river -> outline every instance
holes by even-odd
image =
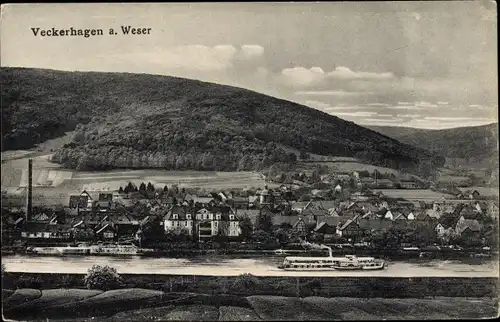
[[[160,258],[131,256],[127,257],[85,256],[69,256],[63,257],[49,256],[8,255],[1,258],[6,267],[6,271],[32,273],[50,273],[83,274],[95,264],[112,266],[121,274],[152,274],[232,276],[248,273],[258,276],[363,276],[400,277],[499,277],[499,266],[497,261],[484,261],[473,264],[462,261],[446,260],[389,261],[387,269],[376,271],[284,271],[277,268],[278,264],[282,262],[284,256],[246,257],[239,257],[222,255],[204,256],[189,258]]]

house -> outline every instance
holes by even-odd
[[[256,196],[249,196],[248,199],[248,207],[250,208],[254,208],[256,207],[258,203],[258,198],[260,197]]]
[[[339,217],[333,217],[329,215],[325,216],[317,217],[316,220],[316,227],[318,227],[321,223],[325,223],[331,226],[336,226],[334,227],[340,226],[343,222],[347,221],[346,219]]]
[[[198,207],[203,208],[207,208],[215,206],[215,200],[211,197],[206,197],[192,196],[193,203]]]
[[[248,198],[240,197],[234,197],[231,203],[233,208],[236,209],[247,209],[249,206],[249,202]]]
[[[458,221],[455,228],[455,233],[458,235],[462,235],[465,230],[467,229],[471,232],[475,233],[479,233],[481,229],[481,227],[480,223],[476,220],[465,219],[462,215]]]
[[[334,225],[329,224],[325,222],[321,222],[314,230],[313,229],[314,233],[321,234],[323,237],[323,241],[326,242],[331,242],[335,237],[339,235],[338,227]]]
[[[105,240],[111,240],[115,239],[116,236],[117,238],[117,233],[115,228],[113,224],[107,223],[100,228],[96,231],[96,236],[98,239]]]
[[[318,217],[327,216],[328,214],[327,210],[321,209],[310,209],[310,208],[301,212],[301,215],[307,217],[305,218],[310,218],[307,216],[311,216],[315,219],[313,220],[317,220]]]
[[[205,241],[210,240],[213,236],[220,235],[228,237],[238,237],[241,232],[239,225],[239,220],[236,216],[235,212],[229,207],[220,207],[211,211],[204,208],[197,211],[195,217],[195,223],[198,234],[199,241]]]
[[[416,189],[418,187],[416,183],[412,180],[401,180],[399,184],[402,189]]]
[[[88,209],[92,209],[93,205],[93,200],[89,193],[85,190],[84,189],[80,195],[81,196],[86,197],[87,199],[87,204],[86,208]]]
[[[84,209],[87,207],[88,201],[88,196],[84,195],[71,195],[70,197],[69,204],[69,208],[72,209]]]
[[[453,226],[447,226],[443,223],[438,223],[435,228],[438,238],[442,239],[451,236],[451,235],[454,231],[454,230]]]
[[[388,189],[394,188],[395,187],[394,182],[388,179],[378,179],[376,182],[376,184],[377,188]]]
[[[414,220],[416,219],[413,213],[414,212],[411,212],[406,216],[408,220]]]
[[[391,211],[389,210],[385,213],[384,218],[385,219],[394,220],[394,217]]]
[[[393,221],[389,219],[373,220],[361,219],[359,222],[359,229],[362,233],[363,234],[367,234],[376,231],[386,231],[394,226],[394,225]]]
[[[370,177],[364,177],[360,178],[360,184],[369,188],[374,188],[376,187],[376,183],[375,179],[374,179]]]
[[[329,215],[334,217],[338,217],[340,216],[336,209],[334,208],[330,209],[329,208],[328,213]]]
[[[335,179],[340,181],[343,182],[348,182],[351,178],[351,174],[349,173],[338,173],[336,174],[335,175]]]
[[[46,222],[27,222],[24,226],[21,234],[21,238],[26,239],[28,243],[33,242],[46,242],[69,241],[71,238],[70,226],[66,225],[50,224]]]
[[[311,205],[313,202],[314,201],[309,201],[307,202],[296,202],[292,203],[291,207],[292,211],[296,211],[296,212],[300,213],[306,209],[308,209]]]
[[[407,220],[407,218],[404,213],[398,212],[400,213],[396,213],[395,211],[393,220]]]
[[[305,222],[302,217],[299,217],[297,222],[294,223],[292,227],[294,231],[298,234],[298,236],[303,238],[308,235],[309,231],[307,224]]]
[[[351,238],[357,238],[362,236],[363,232],[359,225],[358,220],[361,216],[357,215],[357,216],[353,218],[346,221],[339,229],[340,233],[342,237]]]
[[[164,228],[166,232],[176,232],[185,231],[188,235],[193,236],[193,215],[187,211],[185,207],[175,206],[170,209],[164,219]]]
[[[285,226],[293,227],[295,223],[299,220],[300,216],[274,216],[270,218],[274,229]]]

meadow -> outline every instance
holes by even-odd
[[[106,171],[79,171],[63,168],[60,164],[50,163],[50,154],[38,154],[32,151],[36,155],[28,154],[33,160],[33,196],[35,205],[40,204],[48,205],[68,202],[69,194],[77,194],[84,190],[91,191],[115,191],[131,182],[138,186],[143,182],[149,182],[158,187],[177,185],[181,187],[200,188],[210,190],[217,190],[264,187],[266,185],[277,188],[278,184],[266,183],[261,173],[249,171],[225,172],[208,171],[145,169],[141,170],[133,169],[122,169]],[[2,155],[1,187],[3,191],[13,194],[24,195],[28,180],[28,157],[25,157],[26,153],[7,153]]]
[[[374,189],[373,192],[381,192],[385,195],[392,198],[402,198],[410,200],[417,200],[424,199],[435,200],[441,198],[453,198],[454,196],[444,193],[427,189]]]
[[[13,292],[2,292],[4,316],[8,318],[31,320],[46,320],[82,321],[101,320],[107,321],[146,320],[261,321],[292,320],[296,321],[313,320],[372,320],[423,319],[490,318],[498,316],[498,305],[496,299],[482,298],[391,299],[381,298],[371,298],[365,299],[345,297],[328,298],[313,296],[303,298],[265,295],[258,295],[242,297],[214,294],[173,293],[134,288],[108,291],[73,289],[59,289],[39,290],[19,289]]]

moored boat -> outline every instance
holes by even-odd
[[[29,247],[28,252],[32,254],[43,255],[109,255],[107,256],[126,255],[130,256],[146,254],[154,251],[151,249],[143,249],[131,244],[105,244],[89,245],[81,244],[76,246],[47,247]]]

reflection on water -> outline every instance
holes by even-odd
[[[277,268],[284,258],[277,256],[272,256],[249,258],[238,258],[218,255],[208,256],[201,256],[190,258],[143,258],[134,256],[124,257],[89,256],[85,257],[77,256],[69,256],[63,257],[15,255],[2,257],[2,261],[6,266],[6,271],[40,273],[85,273],[93,264],[108,265],[116,268],[120,273],[141,274],[207,275],[236,275],[247,273],[259,276],[377,276],[404,277],[425,277],[429,276],[454,277],[498,277],[499,268],[497,261],[483,261],[474,265],[461,261],[445,260],[399,261],[390,261],[387,270],[373,271],[284,271]]]

